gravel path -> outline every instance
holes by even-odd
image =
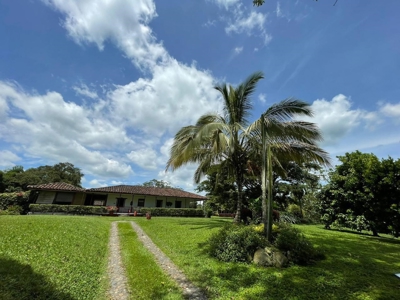
[[[124,300],[129,299],[129,290],[125,273],[120,252],[119,236],[118,233],[117,222],[111,222],[111,228],[109,244],[108,274],[110,283],[109,288],[108,295],[108,299],[117,300]]]
[[[165,272],[174,280],[175,280],[179,287],[183,290],[183,294],[186,299],[201,300],[205,300],[207,299],[200,289],[191,283],[180,269],[160,250],[144,232],[139,225],[134,222],[130,222],[133,228],[137,234],[139,239],[144,245],[155,257],[156,261]]]

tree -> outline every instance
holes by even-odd
[[[318,164],[329,165],[329,157],[325,151],[316,145],[322,138],[319,129],[314,123],[299,121],[294,117],[305,116],[312,116],[312,112],[310,106],[305,102],[295,99],[287,99],[271,106],[267,111],[263,113],[259,119],[249,126],[246,132],[253,144],[252,151],[258,151],[262,158],[261,187],[262,185],[262,211],[265,234],[269,240],[271,240],[272,228],[272,214],[273,200],[272,196],[273,186],[273,170],[283,170],[281,162],[292,161],[299,163],[299,164],[312,162]],[[268,198],[266,193],[268,190]]]
[[[71,163],[66,162],[64,163],[59,163],[53,166],[40,166],[36,168],[31,168],[25,171],[22,166],[16,166],[3,172],[3,185],[2,183],[3,189],[1,192],[7,191],[11,192],[14,191],[28,190],[28,185],[34,185],[57,182],[64,182],[81,187],[81,179],[84,175],[79,168],[77,168]]]
[[[174,170],[188,163],[198,163],[199,165],[195,173],[194,178],[195,182],[199,183],[202,176],[215,164],[221,164],[222,168],[227,168],[229,173],[234,180],[237,191],[237,196],[235,222],[240,222],[242,203],[242,194],[244,175],[246,171],[247,155],[243,133],[248,124],[248,117],[252,107],[250,97],[253,93],[257,83],[264,75],[260,72],[256,72],[248,77],[246,80],[235,88],[230,85],[224,84],[214,87],[221,93],[224,104],[224,115],[214,114],[207,114],[200,117],[196,124],[184,127],[175,135],[173,144],[170,151],[170,158],[167,163],[166,170],[170,169]]]
[[[323,188],[319,194],[321,212],[323,221],[327,229],[332,225],[347,227],[358,231],[365,230],[371,230],[376,237],[380,233],[391,233],[397,237],[400,232],[400,160],[395,161],[391,158],[379,160],[374,154],[361,153],[360,150],[337,157],[342,164],[336,166],[329,174],[329,180],[327,185]]]
[[[143,183],[142,186],[151,187],[168,188],[173,188],[175,187],[171,186],[169,182],[162,180],[153,179],[149,181]]]

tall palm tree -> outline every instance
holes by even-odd
[[[306,162],[311,162],[323,165],[330,166],[329,157],[327,153],[316,144],[323,139],[318,128],[314,123],[297,121],[297,117],[302,116],[312,116],[312,111],[309,105],[302,101],[295,99],[286,99],[272,106],[262,114],[260,118],[253,123],[246,129],[245,134],[249,142],[252,146],[253,155],[260,155],[262,158],[261,186],[262,184],[262,211],[265,234],[269,240],[271,239],[272,225],[272,210],[273,168],[278,169],[283,169],[280,162],[285,161],[294,161],[300,164]],[[268,198],[265,192],[268,191]]]
[[[215,89],[221,93],[224,104],[224,114],[207,114],[200,117],[195,125],[184,127],[175,135],[174,141],[170,151],[170,158],[167,163],[166,169],[170,169],[174,170],[188,163],[198,163],[199,165],[195,173],[194,179],[197,184],[202,177],[212,165],[219,163],[224,167],[226,167],[235,179],[238,195],[235,222],[240,222],[242,203],[242,194],[244,175],[246,170],[247,154],[245,147],[245,139],[243,134],[248,124],[248,117],[252,108],[250,97],[253,93],[257,83],[264,75],[260,72],[256,72],[248,77],[246,80],[235,88],[230,85],[225,84],[216,86]]]

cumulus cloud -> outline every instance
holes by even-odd
[[[125,163],[117,161],[108,151],[119,145],[133,145],[134,143],[126,134],[124,130],[116,125],[109,122],[104,118],[95,118],[96,114],[91,111],[90,107],[84,107],[72,102],[66,102],[60,94],[55,92],[48,92],[44,95],[26,92],[12,83],[0,81],[0,101],[7,101],[14,109],[18,110],[18,115],[10,116],[0,125],[0,134],[6,142],[23,145],[26,152],[33,156],[48,159],[56,162],[67,160],[82,167],[84,171],[103,176],[126,176],[132,173],[131,167]]]
[[[104,44],[106,40],[110,40],[130,58],[131,58],[135,65],[141,68],[145,68],[152,67],[161,61],[168,59],[168,55],[162,44],[157,41],[151,29],[148,25],[151,20],[157,16],[155,4],[152,0],[137,0],[133,1],[121,0],[116,0],[112,1],[106,0],[91,0],[87,1],[75,0],[66,1],[64,0],[41,0],[46,4],[65,15],[65,19],[63,25],[72,39],[79,44],[91,43],[95,43],[100,50],[104,50]]]
[[[93,99],[97,99],[98,97],[97,92],[90,90],[90,89],[86,84],[82,84],[79,86],[74,86],[72,87],[78,95],[84,96]]]
[[[400,103],[395,104],[387,103],[385,104],[383,104],[380,108],[380,112],[384,114],[385,116],[392,117],[400,118]]]
[[[376,112],[370,112],[359,109],[352,109],[351,99],[343,94],[336,95],[338,96],[333,97],[331,101],[324,99],[318,99],[313,102],[311,106],[314,113],[314,118],[306,118],[302,117],[301,119],[317,123],[323,134],[324,140],[323,145],[327,146],[336,144],[340,140],[348,134],[362,123],[368,128],[372,128],[381,121]]]
[[[12,152],[8,150],[4,150],[0,151],[0,166],[3,168],[9,168],[15,166],[15,162],[19,161],[21,159],[19,156]]]

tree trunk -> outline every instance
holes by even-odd
[[[236,170],[236,181],[238,192],[237,204],[237,208],[234,220],[234,223],[240,223],[241,219],[242,201],[242,178],[240,170],[237,167]]]
[[[268,241],[272,241],[272,232],[273,212],[273,203],[272,192],[273,184],[272,163],[272,155],[270,146],[268,146],[267,153],[267,159],[268,175],[267,179],[268,183],[268,201],[267,212],[268,216],[267,223],[267,237]]]

